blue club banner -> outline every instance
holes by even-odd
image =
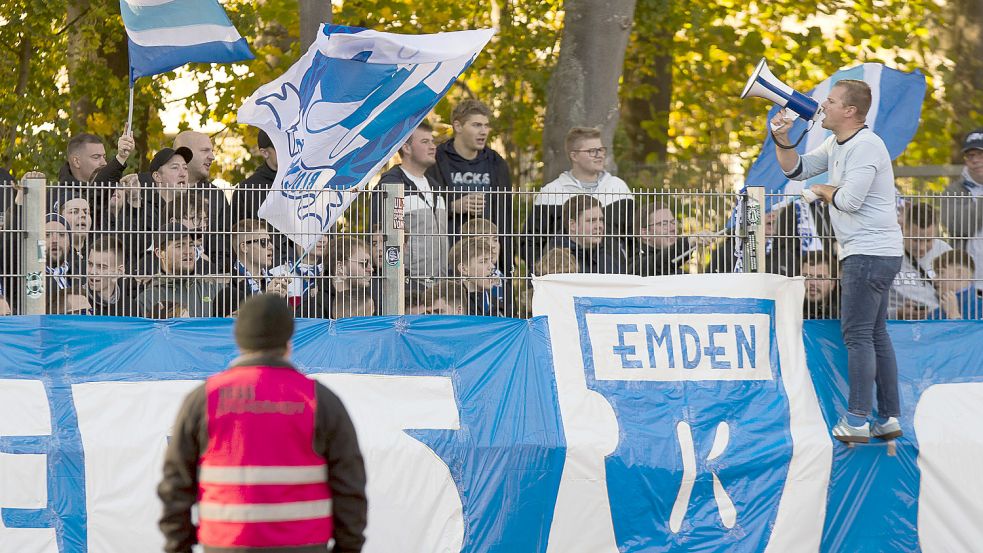
[[[370,508],[365,552],[450,552],[849,551],[974,551],[983,540],[983,479],[976,470],[983,432],[983,328],[978,322],[891,323],[890,330],[898,353],[905,433],[893,457],[884,442],[848,449],[830,439],[828,429],[846,403],[846,358],[836,321],[801,321],[802,280],[769,275],[695,275],[644,279],[624,276],[566,275],[537,279],[533,320],[423,316],[298,322],[294,359],[299,369],[335,389],[351,412],[367,464]],[[51,316],[0,318],[0,552],[102,553],[160,550],[156,486],[171,424],[183,395],[236,356],[229,319],[199,319],[166,321]]]

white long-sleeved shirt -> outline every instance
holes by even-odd
[[[898,257],[903,255],[903,238],[897,215],[897,196],[890,156],[884,143],[873,131],[865,127],[841,144],[833,134],[821,146],[799,158],[799,162],[793,170],[785,173],[788,178],[804,180],[828,171],[830,185],[837,189],[830,205],[830,218],[839,246],[839,260],[856,254],[879,256]]]

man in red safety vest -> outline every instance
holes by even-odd
[[[167,553],[190,553],[193,544],[201,542],[206,553],[233,553],[261,551],[265,553],[325,553],[333,538],[335,553],[360,552],[363,545],[367,514],[364,466],[352,422],[341,400],[323,385],[296,371],[289,362],[294,324],[290,308],[282,297],[264,293],[249,298],[240,308],[234,331],[241,354],[227,370],[209,378],[186,398],[177,417],[167,451],[158,493],[164,505],[160,524]],[[198,504],[197,536],[190,509]]]

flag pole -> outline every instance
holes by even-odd
[[[129,90],[129,100],[128,117],[125,132],[124,134],[132,135],[133,105],[134,107],[134,87],[131,79]]]

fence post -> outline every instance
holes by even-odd
[[[43,315],[46,311],[46,286],[45,269],[46,263],[45,218],[46,179],[29,178],[22,181],[24,188],[22,211],[23,230],[21,248],[21,268],[20,272],[24,279],[21,313],[27,315]]]
[[[405,291],[404,238],[404,187],[402,182],[379,184],[383,197],[384,206],[383,210],[382,230],[384,234],[382,306],[382,315],[402,315],[405,311],[404,295]]]
[[[764,187],[758,186],[747,186],[747,199],[745,205],[745,247],[744,256],[746,260],[746,272],[755,273],[765,273],[765,259],[766,239],[763,218],[766,214],[765,191]]]

